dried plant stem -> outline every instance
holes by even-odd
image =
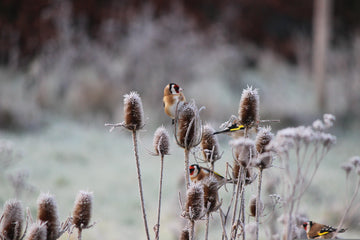
[[[208,236],[209,226],[209,213],[206,213],[206,220],[205,235],[205,240],[208,240]]]
[[[194,233],[195,221],[193,220],[189,220],[190,224],[189,236],[189,240],[193,240],[194,238]]]
[[[226,240],[228,239],[227,236],[225,225],[226,225],[225,220],[226,217],[222,211],[221,207],[219,210],[219,213],[221,221],[223,231],[222,234],[222,240]]]
[[[187,148],[186,147],[184,151],[185,157],[185,177],[186,189],[188,189],[190,185],[190,181],[189,178],[190,180],[189,171],[189,158],[190,150]]]
[[[158,212],[157,223],[155,231],[155,239],[157,240],[159,239],[160,223],[160,216],[161,204],[162,190],[163,172],[164,156],[165,155],[161,154],[161,158],[160,175],[159,192],[158,208]]]
[[[259,168],[258,185],[258,189],[256,203],[256,240],[260,239],[259,238],[259,216],[261,212],[260,208],[261,206],[260,201],[261,203],[261,193],[262,177],[262,173],[263,169],[261,168]]]
[[[239,218],[241,218],[243,220],[242,218],[244,217],[240,217],[240,214],[243,214],[245,206],[244,208],[244,185],[243,177],[245,173],[244,172],[244,168],[242,167],[241,166],[238,175],[236,189],[235,200],[233,213],[232,222],[232,227],[234,226],[236,218],[237,207],[239,198],[239,195],[241,195],[240,198],[240,207],[238,220],[236,223],[236,227],[232,229],[235,231],[231,233],[231,239],[236,239],[238,224],[239,226]]]
[[[133,130],[132,132],[134,148],[135,157],[136,161],[136,165],[138,177],[138,181],[139,189],[141,204],[143,218],[146,235],[148,240],[150,240],[149,232],[148,227],[146,216],[144,201],[142,184],[140,167],[140,163],[138,153],[138,148],[137,139],[136,130]]]
[[[351,200],[345,211],[339,224],[337,228],[337,230],[334,236],[335,238],[337,234],[340,229],[341,229],[346,216],[348,215],[349,211],[353,204],[359,192],[360,186],[360,179],[358,182],[355,190]]]
[[[82,227],[78,228],[78,240],[81,240],[82,238],[82,228],[80,228]]]

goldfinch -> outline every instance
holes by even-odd
[[[326,225],[317,223],[312,221],[307,221],[309,222],[304,222],[303,225],[302,225],[306,232],[308,239],[330,239],[334,237],[335,233],[337,230],[336,228]],[[338,233],[342,233],[346,231],[346,229],[341,229],[338,232]]]
[[[233,132],[241,130],[243,130],[246,128],[242,125],[239,125],[235,123],[233,124],[229,127],[228,127],[225,129],[221,131],[214,132],[213,135],[222,133]]]
[[[211,173],[218,181],[220,187],[221,186],[228,182],[232,182],[231,181],[229,178],[228,180],[219,174],[207,168],[202,167],[197,164],[193,164],[189,166],[190,177],[191,181],[196,183],[197,182],[207,178],[210,177]]]
[[[185,97],[183,93],[183,89],[179,87],[180,86],[174,83],[169,83],[164,89],[164,93],[163,100],[164,110],[167,115],[174,120],[176,115],[176,111],[179,103],[183,103],[186,101]]]

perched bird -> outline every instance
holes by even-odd
[[[312,221],[307,221],[309,222],[304,222],[303,225],[302,225],[306,232],[308,239],[330,239],[334,237],[335,233],[337,230],[336,228],[326,225],[317,223]],[[338,230],[338,233],[342,233],[346,231],[346,229],[342,229]]]
[[[246,128],[242,125],[238,125],[237,123],[232,124],[229,128],[228,126],[226,129],[219,131],[213,133],[213,135],[222,133],[233,132],[241,130],[243,130]]]
[[[164,93],[163,100],[164,110],[167,115],[174,120],[176,115],[176,111],[178,107],[179,103],[183,103],[186,101],[185,97],[183,93],[183,89],[179,87],[180,86],[174,83],[169,83],[164,89]]]
[[[189,166],[190,178],[192,182],[197,182],[207,178],[211,176],[209,175],[213,175],[218,182],[220,187],[221,186],[224,185],[224,184],[232,181],[231,179],[227,179],[222,176],[219,174],[207,168],[202,167],[197,164],[193,164]]]

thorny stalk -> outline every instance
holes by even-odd
[[[150,240],[150,238],[146,216],[145,206],[144,201],[143,191],[141,175],[140,167],[140,163],[138,153],[138,148],[137,139],[136,130],[133,130],[132,132],[134,148],[135,157],[136,161],[136,165],[138,177],[138,181],[139,189],[141,204],[143,218],[145,230],[147,238],[147,240]]]
[[[260,208],[261,204],[260,205],[261,197],[261,193],[262,177],[262,173],[263,169],[261,168],[259,168],[258,186],[257,192],[256,207],[256,240],[260,239],[259,238],[259,216],[261,212]]]
[[[157,225],[155,227],[155,239],[157,240],[159,239],[160,223],[160,217],[161,203],[162,191],[163,173],[164,156],[165,155],[161,154],[161,158],[160,175],[159,192],[158,208]]]
[[[208,211],[206,214],[206,218],[205,233],[205,240],[208,240],[209,224],[209,219],[210,215]]]

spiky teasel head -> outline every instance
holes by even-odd
[[[170,138],[168,133],[164,126],[160,126],[162,127],[158,127],[154,134],[153,144],[155,151],[156,155],[160,155],[162,156],[167,155],[169,154]]]
[[[27,236],[26,240],[46,240],[47,236],[47,231],[45,223],[35,222],[30,226],[29,233]]]
[[[248,138],[241,138],[234,140],[230,141],[230,145],[232,146],[234,155],[234,159],[245,168],[249,166],[251,161],[255,158],[255,145],[254,141]]]
[[[187,191],[187,196],[186,205],[185,207],[186,211],[189,215],[190,220],[198,220],[203,216],[204,204],[204,192],[203,187],[201,183],[192,183]]]
[[[265,152],[263,153],[258,155],[256,160],[254,162],[254,166],[257,167],[262,170],[268,168],[270,168],[272,166],[273,156],[271,152]]]
[[[244,169],[245,173],[245,185],[249,185],[250,184],[256,179],[257,175],[252,172],[251,168],[248,168],[248,167]],[[238,179],[240,171],[241,168],[245,168],[242,166],[235,160],[232,169],[233,179]]]
[[[217,135],[214,135],[215,130],[208,124],[206,124],[203,128],[201,144],[201,146],[204,158],[206,162],[213,162],[220,159],[221,158],[221,154],[219,152],[219,145]]]
[[[73,213],[73,224],[74,224],[76,228],[81,229],[88,227],[90,222],[91,217],[92,205],[93,197],[93,193],[91,192],[84,191],[80,191],[77,196],[75,202]]]
[[[257,200],[256,196],[252,196],[252,197],[249,202],[249,204],[250,216],[254,217],[256,216]],[[261,200],[260,202],[259,215],[260,217],[262,213],[263,211],[264,205]]]
[[[258,123],[260,118],[259,117],[259,99],[258,90],[251,87],[249,87],[243,90],[239,106],[239,117],[241,124],[248,128],[249,128]]]
[[[183,229],[180,236],[180,240],[189,240],[189,230],[190,229],[186,228],[184,229]]]
[[[124,95],[124,127],[130,130],[139,130],[143,128],[144,124],[144,116],[142,102],[140,97],[138,93],[133,91],[128,94]]]
[[[1,233],[4,237],[4,239],[9,239],[16,240],[20,239],[21,235],[22,227],[24,219],[23,210],[21,202],[17,200],[13,199],[14,200],[8,200],[4,205],[3,215],[2,216]]]
[[[262,128],[261,127],[257,135],[255,140],[256,148],[257,152],[260,154],[266,151],[265,147],[269,144],[273,137],[273,135],[271,132],[271,128],[269,125],[268,127]]]
[[[215,178],[215,177],[210,176],[212,177],[206,178],[207,179],[203,182],[204,198],[204,207],[205,209],[208,213],[213,212],[217,210],[219,206],[218,199],[219,199],[218,192],[218,182]]]
[[[54,240],[58,238],[59,234],[59,225],[60,225],[58,217],[58,211],[56,202],[54,196],[48,193],[41,193],[37,201],[38,207],[38,218],[41,222],[46,224],[47,234],[47,240]]]
[[[200,143],[201,139],[201,122],[199,112],[193,100],[192,102],[185,103],[180,106],[178,110],[178,116],[176,122],[175,120],[176,126],[176,140],[179,146],[183,148],[188,149],[192,148],[196,146]]]

